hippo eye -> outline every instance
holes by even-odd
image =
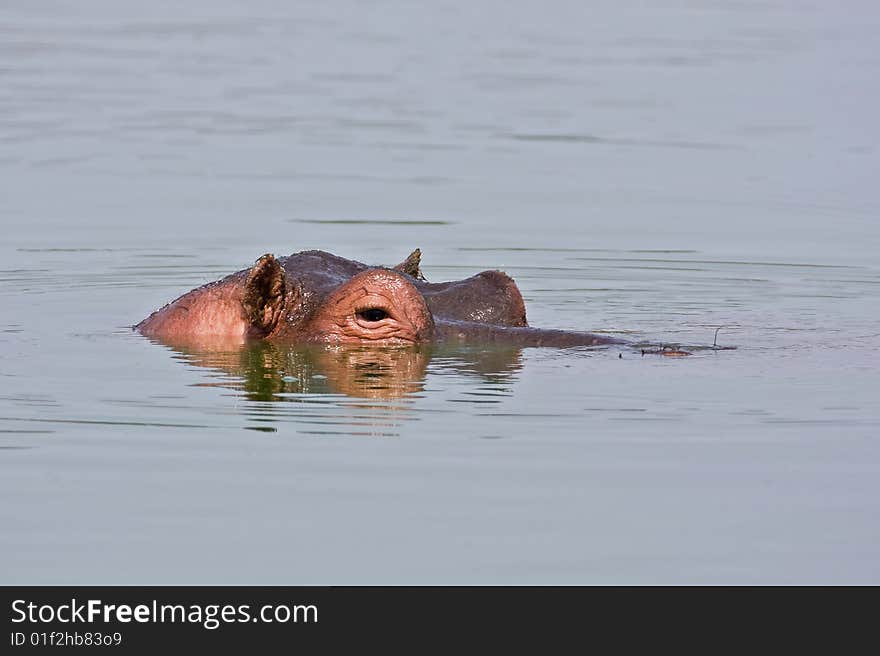
[[[378,308],[370,308],[358,312],[357,316],[361,319],[367,322],[377,322],[381,321],[389,316],[385,310]]]

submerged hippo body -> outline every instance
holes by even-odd
[[[420,253],[417,249],[402,263],[394,267],[373,267],[320,251],[307,251],[279,258],[269,254],[260,257],[252,267],[191,291],[155,312],[134,327],[144,335],[172,343],[216,341],[240,343],[257,338],[282,343],[407,345],[429,342],[477,343],[494,342],[523,346],[593,346],[619,342],[612,338],[581,332],[533,329],[527,325],[524,301],[514,281],[501,271],[486,271],[460,281],[433,283],[425,281],[419,268]]]

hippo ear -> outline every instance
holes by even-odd
[[[426,280],[420,269],[421,250],[417,248],[401,263],[392,268],[420,280]]]
[[[282,309],[286,286],[286,276],[283,268],[272,254],[266,254],[258,259],[247,275],[242,303],[246,318],[254,332],[262,336],[270,332],[276,324]]]

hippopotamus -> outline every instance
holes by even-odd
[[[527,321],[524,300],[512,277],[493,269],[459,281],[428,282],[420,271],[421,251],[417,249],[398,266],[371,266],[314,249],[279,258],[265,253],[252,266],[183,294],[133,327],[141,333],[167,343],[203,343],[210,341],[241,344],[258,339],[280,344],[366,345],[389,346],[440,343],[462,344],[493,343],[521,346],[587,347],[621,343],[612,337],[585,332],[531,328]]]

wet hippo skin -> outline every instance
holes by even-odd
[[[535,329],[527,325],[525,304],[516,283],[502,271],[485,271],[463,280],[434,283],[426,281],[420,269],[421,252],[417,250],[395,267],[371,266],[321,251],[306,251],[279,258],[266,253],[252,267],[190,291],[147,317],[134,327],[143,334],[169,343],[202,343],[215,340],[227,344],[266,339],[276,343],[341,345],[346,344],[402,345],[426,343],[498,343],[522,346],[593,346],[620,342],[615,339],[585,332]]]

